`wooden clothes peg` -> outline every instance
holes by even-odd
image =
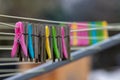
[[[71,26],[63,24],[59,24],[61,25],[59,26],[64,28],[64,33],[65,45],[67,50],[67,54],[68,58],[65,58],[64,56],[63,60],[70,59],[70,45],[74,44],[71,42],[73,42],[71,38],[70,40],[70,35],[71,37],[70,32]],[[73,34],[72,32],[71,34]],[[60,33],[61,35],[61,32]]]
[[[35,62],[38,63],[39,61],[38,54],[39,56],[39,36],[38,38],[39,34],[39,31],[37,27],[38,27],[38,24],[33,24],[33,28],[34,40],[34,45],[35,57]]]
[[[49,26],[49,31],[50,35],[49,36],[49,40],[51,52],[51,58],[54,62],[53,51],[53,42],[52,44],[53,40],[52,31],[52,26],[50,24],[46,24]]]
[[[46,61],[46,55],[45,42],[45,38],[46,40],[45,35],[45,25],[41,24],[40,25],[40,38],[39,36],[40,40],[40,45],[39,43],[40,47],[40,59],[41,63],[47,62]]]
[[[64,57],[62,53],[62,44],[60,43],[62,43],[61,39],[62,41],[61,37],[62,39],[61,34],[61,25],[55,25],[56,27],[55,26],[56,30],[56,33],[57,31],[56,36],[58,47],[58,49],[60,54],[60,58],[63,59]]]
[[[28,26],[27,28],[28,22],[23,22],[24,26],[24,32],[25,42],[27,49],[28,53],[28,57],[27,57],[25,57],[22,53],[22,58],[23,56],[22,61],[28,61],[28,58],[30,59],[30,57],[28,47]]]
[[[70,27],[67,25],[64,26],[65,30],[65,38],[67,50],[68,55],[68,59],[70,59],[70,51],[71,53],[70,48]]]

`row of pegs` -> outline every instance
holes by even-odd
[[[53,60],[55,63],[56,59],[58,61],[66,60],[70,58],[70,27],[69,27],[65,25],[64,26],[52,24],[40,24],[36,23],[22,22],[17,22],[15,25],[15,34],[14,41],[11,53],[11,57],[15,57],[16,55],[18,56],[20,61],[29,61],[38,63],[39,62],[43,63],[47,61],[48,60]]]
[[[90,22],[84,22],[74,23],[70,25],[70,29],[73,30],[82,30],[80,31],[75,31],[70,33],[71,38],[70,41],[70,45],[73,46],[86,46],[95,44],[108,38],[109,34],[108,35],[108,30],[106,28],[108,25],[109,24],[105,21],[94,21]],[[91,29],[89,28],[93,28],[93,30],[85,31],[83,30],[86,29]],[[96,30],[98,29],[95,28],[104,28],[102,29]],[[84,24],[85,25],[80,25],[80,24]],[[82,38],[82,37],[86,37],[87,38]],[[92,39],[89,39],[90,36]]]

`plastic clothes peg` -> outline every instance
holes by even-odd
[[[53,50],[55,53],[56,58],[60,58],[60,52],[59,52],[57,43],[56,36],[56,31],[54,26],[52,26],[52,30],[53,42]]]
[[[70,45],[75,46],[78,44],[77,36],[77,32],[71,32],[70,35],[75,37],[73,38],[71,38],[70,41]],[[70,25],[71,30],[77,30],[77,25],[78,24],[74,23]]]
[[[50,34],[48,26],[45,26],[45,34],[46,38],[46,42],[45,46],[46,44],[46,49],[48,57],[50,60],[52,58],[51,53],[49,40],[49,36]]]
[[[63,54],[65,58],[68,58],[68,55],[66,45],[64,38],[65,34],[64,29],[65,28],[61,27],[61,31],[62,41],[62,48]]]
[[[14,41],[11,53],[11,57],[14,57],[17,51],[19,44],[22,48],[23,52],[26,57],[28,56],[27,49],[25,43],[23,32],[24,32],[23,23],[21,22],[17,22],[15,25],[15,34]]]
[[[30,56],[33,60],[35,56],[33,48],[32,33],[32,24],[28,23],[27,28],[28,26],[28,48],[30,55]]]
[[[76,39],[78,40],[78,46],[85,46],[89,44],[89,39],[80,38]],[[87,29],[88,27],[88,23],[86,22],[79,22],[81,23],[77,23],[77,27],[78,25],[77,29],[79,30],[82,29],[80,30],[84,29]],[[78,33],[77,31],[77,36],[80,37],[88,37],[88,31],[79,31]],[[81,25],[84,24],[86,25]]]
[[[90,30],[89,33],[89,37],[96,37],[97,35],[97,31],[95,30]],[[96,28],[96,22],[88,22],[88,27],[91,28]],[[97,39],[93,39],[91,40],[90,38],[90,45],[97,43]]]
[[[101,38],[99,39],[98,40],[99,43],[101,41],[104,40],[104,30],[97,30],[97,36],[95,36]],[[96,22],[96,28],[103,28],[103,25],[101,21],[97,21],[99,22]]]
[[[107,39],[108,37],[108,30],[106,29],[103,30],[104,35],[104,39]],[[108,24],[106,21],[104,21],[102,22],[103,28],[106,28]]]

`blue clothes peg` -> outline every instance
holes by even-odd
[[[27,28],[28,26],[28,48],[30,55],[30,56],[33,60],[35,56],[33,48],[32,35],[32,24],[28,23]]]
[[[90,31],[92,32],[92,36],[90,37],[97,37],[97,31],[95,30]],[[98,28],[96,26],[96,22],[91,22],[91,28]],[[92,41],[92,45],[93,44],[97,43],[97,39],[93,39]]]

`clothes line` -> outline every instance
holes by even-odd
[[[0,25],[4,25],[8,27],[15,28],[15,25],[9,24],[10,23],[0,22]]]
[[[104,28],[92,28],[82,29],[72,30],[69,32],[76,32],[85,31],[94,30],[98,30],[107,29],[113,31],[115,30],[113,29],[118,30],[120,30],[120,27],[104,27],[106,28],[102,27]],[[16,34],[12,33],[0,32],[0,35],[14,35]],[[5,23],[5,25],[6,25],[6,24]]]
[[[77,37],[71,36],[71,38],[84,39],[103,39],[103,37]],[[0,35],[7,35],[14,36],[16,34],[12,33],[0,32]]]
[[[10,63],[4,63],[0,64],[0,66],[6,66],[15,65],[28,64],[37,64],[33,62],[12,62]],[[41,63],[36,63],[39,64]],[[51,63],[52,63],[52,62],[51,61]]]
[[[6,77],[18,74],[16,73],[9,73],[7,74],[1,74],[0,77]]]
[[[74,30],[76,29],[69,31],[72,32],[76,32],[83,31],[96,30],[108,29],[109,30],[119,29],[120,31],[120,27],[109,26],[105,27],[97,28],[97,24],[96,26],[95,24],[96,28],[90,28],[82,29],[78,29]],[[13,28],[15,28],[15,25],[7,23],[1,22],[0,23],[2,25],[3,25]],[[81,23],[79,24],[77,25],[85,25],[87,24]],[[87,25],[92,25],[93,24],[89,24]],[[70,23],[73,24],[73,22]]]
[[[113,28],[117,29],[115,28],[119,29],[118,28],[120,29],[120,27],[106,26],[108,27],[95,28],[91,28],[83,29],[71,30],[71,32],[75,32],[84,31],[95,30],[108,29],[115,29]],[[8,23],[0,22],[1,25],[4,25],[12,28],[16,28],[14,27],[16,26]],[[85,23],[85,25],[86,25],[86,24]]]
[[[44,19],[40,19],[32,18],[24,17],[14,16],[8,15],[0,14],[0,17],[8,18],[17,19],[23,20],[34,21],[48,23],[61,24],[68,24],[69,25],[74,23],[78,23],[80,22],[74,22],[60,21],[48,20]],[[81,23],[79,24],[77,24],[83,26],[90,25],[92,24],[90,24]],[[13,28],[13,25],[9,25],[12,26]],[[98,26],[100,25],[95,25]]]
[[[15,25],[9,23],[1,22],[0,21],[0,25],[4,25],[12,28],[15,28]],[[84,25],[82,24],[87,25],[83,23],[81,24],[81,23],[77,25]],[[108,26],[106,27],[115,28],[112,26]],[[87,24],[90,25],[92,24]],[[87,29],[89,29],[88,27]],[[95,27],[94,29],[96,29]],[[96,26],[97,28],[97,25]],[[91,28],[90,27],[90,29],[91,29]],[[106,28],[105,27],[105,29],[106,29]],[[85,30],[86,30],[86,29],[85,28]]]
[[[0,35],[7,35],[14,36],[16,34],[12,33],[2,32],[0,32]]]
[[[0,14],[0,17],[10,18],[17,19],[26,20],[33,21],[44,22],[49,23],[62,24],[73,24],[74,22],[59,21],[50,20],[40,19],[33,18],[23,17],[16,16],[6,15]],[[80,25],[87,25],[83,23],[84,24],[77,24]]]
[[[110,26],[106,27],[96,28],[92,28],[82,29],[70,30],[70,32],[76,32],[83,31],[96,30],[101,30],[105,29],[112,30],[114,31],[114,28],[116,30],[120,30],[120,27],[117,27]],[[11,26],[11,27],[15,28],[14,25],[6,23],[0,22],[1,25]],[[1,34],[2,34],[2,33],[1,32]],[[4,34],[4,33],[3,32],[3,34]]]

